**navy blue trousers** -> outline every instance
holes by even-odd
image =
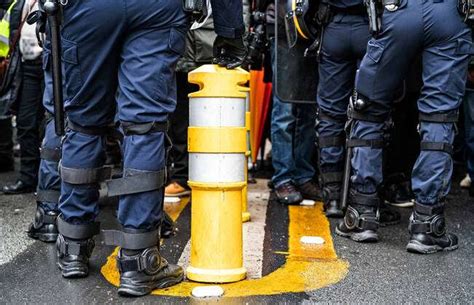
[[[347,110],[350,96],[354,88],[354,82],[357,69],[366,51],[367,43],[370,37],[367,16],[359,15],[336,14],[332,20],[325,29],[319,68],[319,79],[317,99],[320,114],[325,114],[319,116],[316,127],[318,138],[331,137],[345,137],[344,127],[347,119]],[[324,179],[324,173],[339,173],[343,171],[344,163],[344,141],[336,145],[320,147],[320,169]]]
[[[367,50],[356,79],[356,90],[373,103],[366,111],[368,115],[383,117],[388,115],[401,85],[416,55],[421,53],[423,68],[423,85],[418,103],[418,110],[423,114],[450,113],[458,111],[464,93],[469,55],[471,51],[471,31],[463,22],[457,10],[456,1],[444,0],[401,0],[400,8],[393,12],[385,10],[383,17],[382,33],[369,41]],[[443,151],[429,150],[422,150],[414,167],[412,175],[412,186],[417,202],[428,205],[436,204],[444,199],[449,192],[453,166],[450,154]],[[363,193],[374,193],[382,180],[382,148],[358,147],[354,149],[352,161],[353,172],[351,179],[352,187]],[[419,130],[422,142],[432,142],[452,144],[455,132],[455,124],[451,122],[437,122],[421,121]],[[384,123],[380,123],[356,120],[350,138],[361,139],[382,139]]]
[[[116,111],[119,121],[138,124],[167,121],[168,115],[174,111],[176,103],[175,64],[185,48],[185,34],[189,25],[180,0],[123,0],[85,0],[69,2],[64,11],[64,22],[62,30],[62,57],[65,75],[65,107],[68,121],[85,128],[105,127],[113,123]],[[165,134],[160,132],[125,136],[123,145],[124,171],[155,172],[165,168]],[[76,130],[67,129],[62,148],[62,167],[75,169],[91,169],[103,167],[105,159],[105,136],[81,132]],[[153,229],[161,222],[163,202],[163,189],[119,197],[118,218],[123,227],[137,229]],[[72,184],[62,180],[59,208],[63,219],[69,223],[80,224],[94,221],[98,214],[99,183]]]

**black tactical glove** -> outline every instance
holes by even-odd
[[[236,38],[226,38],[218,35],[215,41],[213,50],[214,56],[213,63],[228,69],[233,69],[238,67],[242,65],[246,57],[247,49],[245,45],[242,37]]]

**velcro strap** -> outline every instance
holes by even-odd
[[[80,242],[77,242],[69,240],[64,240],[63,242],[59,243],[58,244],[60,253],[62,253],[66,255],[76,255],[74,256],[84,255],[83,251],[80,250],[84,249],[84,248]]]
[[[79,125],[68,120],[66,124],[68,129],[81,133],[85,134],[98,136],[102,136],[106,135],[109,131],[110,126],[103,126],[99,127],[95,126],[91,127],[92,126],[84,127]]]
[[[166,171],[164,170],[159,171],[155,172],[147,172],[129,169],[125,169],[124,172],[125,177],[111,180],[107,181],[107,193],[109,197],[124,195],[134,194],[152,191],[157,190],[163,187],[165,182]]]
[[[453,112],[443,113],[419,113],[419,120],[422,121],[426,122],[443,123],[456,123],[458,120],[459,116],[459,112],[457,111],[451,111]]]
[[[418,222],[416,223],[410,222],[409,227],[409,231],[412,233],[426,233],[431,232],[431,223],[429,222]]]
[[[354,205],[361,205],[373,207],[378,207],[380,202],[380,200],[377,194],[366,194],[360,193],[352,189],[350,193],[351,201]]]
[[[59,162],[61,158],[61,149],[57,148],[54,149],[50,148],[42,147],[40,150],[40,158],[47,161],[55,162]]]
[[[438,142],[421,142],[420,145],[420,149],[426,151],[440,151],[445,152],[451,155],[453,154],[454,150],[452,145],[448,143]]]
[[[321,148],[336,147],[340,147],[345,145],[345,135],[338,135],[340,136],[328,137],[319,137],[317,141],[318,147]]]
[[[43,220],[43,224],[56,224],[56,221],[58,217],[56,216],[58,215],[54,215],[44,214],[43,217],[42,222]]]
[[[125,122],[121,123],[123,131],[126,136],[135,135],[142,135],[152,133],[163,132],[167,132],[168,128],[168,122],[154,122],[141,124],[135,123]]]
[[[112,167],[107,166],[98,168],[85,168],[87,169],[71,168],[65,167],[61,165],[60,169],[61,179],[67,183],[77,185],[98,183],[110,179],[112,171]]]
[[[60,192],[61,191],[51,190],[42,190],[38,189],[37,192],[36,196],[36,200],[40,202],[57,203],[59,202]]]
[[[319,111],[317,115],[318,119],[318,120],[331,121],[331,122],[344,123],[348,120],[347,119],[346,117],[339,118],[330,116],[329,114],[324,113],[320,111]]]
[[[418,213],[420,214],[427,215],[442,214],[444,211],[444,204],[439,204],[431,206],[427,205],[424,205],[417,203],[415,206],[414,210]]]
[[[118,267],[121,272],[122,273],[130,271],[136,271],[140,272],[146,269],[146,265],[142,260],[142,255],[138,256],[123,258],[117,261]]]
[[[159,235],[160,231],[156,230],[148,232],[140,233],[129,233],[121,231],[115,230],[102,230],[102,234],[106,245],[110,245],[122,247],[122,248],[132,250],[138,250],[147,248],[157,246],[159,242]]]
[[[368,115],[370,114],[358,112],[352,109],[349,109],[348,112],[348,117],[351,119],[362,121],[365,121],[377,123],[382,123],[386,121],[387,119],[386,117],[380,116]]]
[[[73,239],[77,239],[81,240],[90,238],[100,233],[100,222],[94,222],[86,224],[72,224],[68,223],[60,217],[57,218],[58,232],[67,238]]]
[[[323,184],[327,184],[339,182],[342,182],[343,178],[343,172],[329,172],[325,173],[321,173],[321,177],[323,182]]]
[[[384,141],[379,139],[373,139],[369,140],[363,139],[348,139],[347,143],[347,147],[369,147],[373,149],[380,149],[384,148]]]
[[[366,230],[377,230],[379,227],[379,222],[377,218],[373,216],[361,215],[359,219],[359,223],[358,227],[361,229]]]

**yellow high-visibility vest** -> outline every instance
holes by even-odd
[[[9,41],[10,35],[10,18],[11,12],[13,8],[17,1],[18,0],[15,0],[10,6],[0,22],[0,58],[3,57],[7,57],[9,51],[10,45]]]

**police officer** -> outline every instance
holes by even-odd
[[[347,110],[349,98],[353,90],[356,71],[365,53],[367,44],[370,37],[367,13],[362,0],[328,0],[329,10],[331,15],[329,23],[323,28],[319,70],[319,81],[317,95],[319,109],[316,129],[318,141],[321,178],[323,189],[323,198],[326,215],[330,217],[343,217],[343,212],[340,206],[341,190],[344,166],[345,126],[347,119]]]
[[[361,64],[356,80],[357,95],[352,102],[354,108],[350,115],[354,122],[350,138],[355,147],[352,159],[352,173],[349,206],[343,222],[337,226],[336,233],[360,242],[373,242],[378,240],[377,230],[379,222],[378,217],[379,200],[376,194],[377,188],[382,181],[382,148],[379,144],[383,139],[383,124],[389,113],[397,90],[416,55],[421,53],[423,60],[423,85],[418,103],[420,123],[419,130],[421,137],[421,152],[416,162],[412,175],[412,187],[417,201],[409,224],[410,239],[406,250],[418,253],[431,253],[443,250],[455,250],[458,246],[458,240],[455,235],[446,232],[444,213],[444,203],[450,187],[453,166],[451,155],[458,110],[464,92],[468,61],[468,55],[471,51],[471,32],[458,13],[456,1],[440,0],[401,0],[385,7],[383,14],[380,33],[369,41],[366,55]]]
[[[47,112],[44,136],[40,153],[41,158],[38,175],[38,182],[36,192],[37,207],[33,222],[28,226],[27,235],[31,238],[36,239],[47,243],[56,242],[58,234],[57,225],[57,218],[59,214],[58,204],[60,195],[61,183],[60,175],[58,170],[61,157],[61,137],[56,134],[53,119],[54,106],[53,105],[52,86],[51,48],[50,43],[47,39],[44,43],[46,52],[43,55],[43,66],[45,86],[45,90],[43,96],[43,104]],[[173,236],[176,232],[173,220],[164,212],[164,219],[161,228],[161,237],[166,238]],[[107,130],[115,132],[115,128],[112,127]]]
[[[70,1],[64,7],[64,19],[61,31],[63,69],[65,73],[65,107],[68,124],[62,147],[61,174],[61,194],[59,202],[60,215],[57,220],[59,234],[57,244],[58,265],[65,278],[88,276],[88,261],[94,247],[93,236],[99,233],[99,224],[95,221],[98,213],[98,181],[107,174],[103,167],[106,126],[112,123],[115,115],[114,104],[118,105],[118,115],[124,135],[124,177],[108,183],[109,194],[120,196],[118,219],[122,227],[121,231],[104,231],[105,243],[121,246],[117,259],[120,276],[119,294],[137,296],[149,294],[153,289],[167,287],[183,280],[183,268],[168,263],[159,253],[159,229],[163,213],[163,185],[165,178],[166,133],[168,114],[174,110],[176,96],[174,67],[185,46],[185,35],[188,23],[180,0],[126,0],[119,2],[112,0],[86,1]],[[215,46],[216,63],[231,68],[240,65],[246,53],[241,39],[244,31],[241,0],[226,1],[212,1],[217,36]]]

